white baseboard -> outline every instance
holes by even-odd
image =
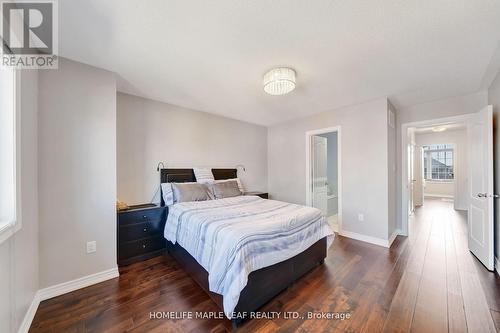
[[[500,275],[500,262],[498,258],[498,257],[495,256],[494,260],[494,264],[495,270],[498,275]]]
[[[29,330],[32,322],[34,318],[39,305],[41,301],[40,300],[39,294],[38,290],[35,294],[31,304],[27,311],[19,328],[18,333],[27,333]]]
[[[454,197],[453,195],[441,194],[428,194],[426,193],[425,192],[424,197],[441,198],[448,198],[453,199]]]
[[[116,267],[111,269],[93,274],[86,276],[73,280],[39,290],[40,301],[46,300],[76,290],[114,278],[119,276],[118,268]]]
[[[399,229],[396,229],[389,238],[388,241],[388,246],[386,246],[390,248],[396,237],[402,233],[403,232]]]
[[[39,305],[42,301],[83,288],[108,280],[119,276],[119,272],[117,267],[111,269],[86,276],[70,281],[42,289],[37,291],[29,308],[21,324],[18,332],[23,333],[28,332]]]
[[[395,238],[400,232],[399,230],[395,230],[394,232],[389,239],[383,239],[356,233],[344,230],[343,230],[339,232],[342,236],[358,240],[376,245],[388,248],[390,247]]]

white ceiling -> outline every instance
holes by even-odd
[[[313,0],[219,0],[215,1],[169,0],[132,1],[128,0],[59,0],[59,16],[60,52],[62,56],[116,72],[119,76],[118,87],[121,91],[207,112],[265,125],[271,124],[385,96],[389,97],[396,107],[403,107],[437,99],[478,91],[488,84],[499,65],[497,48],[500,40],[500,1],[486,0]],[[297,71],[297,89],[286,96],[268,96],[263,91],[261,81],[266,70],[278,65],[290,66]]]

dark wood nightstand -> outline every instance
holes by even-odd
[[[268,193],[264,192],[256,191],[252,191],[248,192],[244,192],[243,195],[253,195],[258,196],[264,199],[268,199]]]
[[[152,205],[144,205],[130,206],[129,209],[118,212],[117,225],[117,238],[118,266],[128,265],[135,262],[145,260],[159,255],[165,252],[166,248],[166,241],[163,235],[166,218],[167,208],[151,204]]]

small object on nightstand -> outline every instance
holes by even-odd
[[[117,238],[118,266],[128,265],[135,262],[145,260],[163,254],[166,250],[166,241],[163,235],[166,218],[167,208],[152,204],[143,204],[141,205],[129,206],[128,210],[119,211],[117,221]]]
[[[116,205],[117,211],[121,211],[129,209],[129,206],[125,203],[119,200],[118,199]]]
[[[255,191],[252,191],[248,192],[244,192],[243,195],[253,195],[258,196],[264,199],[268,199],[268,194],[267,192]]]

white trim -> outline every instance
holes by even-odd
[[[19,328],[18,333],[28,333],[35,315],[40,303],[45,300],[55,297],[105,281],[119,276],[119,272],[117,267],[111,269],[86,276],[73,280],[39,290],[36,292]]]
[[[494,264],[495,270],[498,275],[500,275],[500,262],[498,258],[498,257],[495,256],[494,260]]]
[[[404,235],[408,235],[408,199],[409,195],[407,185],[407,181],[408,177],[407,172],[407,146],[409,142],[408,137],[408,129],[412,127],[437,126],[451,123],[464,122],[468,122],[473,113],[472,111],[471,113],[463,115],[441,118],[431,119],[422,121],[410,122],[401,124],[401,180],[401,223],[402,229],[401,233]]]
[[[388,247],[390,248],[396,237],[401,234],[401,230],[399,229],[395,229],[391,236],[389,238],[388,243]]]
[[[46,300],[64,294],[102,282],[111,279],[115,278],[119,276],[119,272],[117,267],[111,269],[93,274],[76,279],[49,287],[39,290],[40,301]]]
[[[14,216],[12,216],[12,221],[0,224],[0,245],[22,228],[21,190],[21,75],[19,70],[13,69],[14,85],[13,94],[14,101],[13,105],[14,109],[14,122],[13,126],[14,128],[13,132],[14,140],[14,161],[13,172],[14,182],[13,186],[14,198]]]
[[[454,199],[454,196],[453,195],[443,194],[432,194],[424,193],[424,197],[442,198],[445,198]]]
[[[18,333],[26,333],[28,332],[30,328],[35,315],[41,301],[40,298],[39,291],[37,291],[34,296],[33,300],[28,309],[18,330]]]
[[[0,226],[0,244],[1,244],[12,236],[15,232],[15,228],[14,223],[10,222],[11,223],[5,223],[1,225]]]
[[[337,188],[338,203],[337,222],[339,233],[342,229],[342,145],[341,126],[336,126],[308,131],[305,133],[306,151],[306,206],[312,206],[311,172],[311,137],[314,135],[324,134],[333,132],[337,133]]]
[[[16,184],[15,185],[15,213],[16,215],[14,225],[14,233],[22,229],[22,225],[22,177],[21,173],[22,157],[22,134],[21,136],[22,128],[22,107],[21,103],[22,99],[21,92],[22,92],[21,79],[21,71],[16,69],[15,76],[15,146],[15,164],[14,169],[15,175],[14,175]]]
[[[369,243],[387,248],[390,248],[396,236],[400,234],[400,230],[398,229],[393,232],[393,234],[388,238],[390,239],[384,239],[365,235],[357,233],[344,230],[343,230],[338,233],[342,236],[350,238]]]

